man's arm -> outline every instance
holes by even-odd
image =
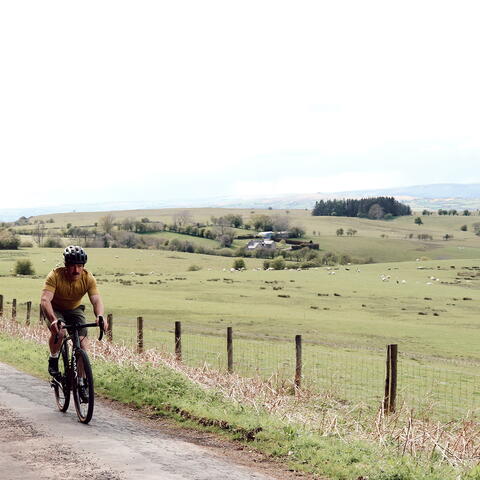
[[[104,317],[104,329],[108,331],[108,323],[107,319],[104,315],[104,307],[103,302],[99,294],[96,294],[89,296],[90,301],[93,307],[94,313],[96,317],[98,324],[98,318],[100,315]]]
[[[53,298],[54,293],[48,290],[44,289],[41,296],[41,307],[43,312],[50,324],[50,330],[54,333],[58,333],[57,320],[51,302]]]

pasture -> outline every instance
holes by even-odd
[[[241,214],[245,223],[250,221],[254,215],[266,215],[288,219],[290,226],[301,226],[306,231],[305,238],[319,244],[321,253],[332,252],[338,255],[348,254],[362,262],[372,259],[375,263],[384,262],[414,261],[421,256],[431,260],[480,258],[480,239],[475,233],[473,225],[480,222],[479,215],[463,216],[422,216],[423,225],[417,225],[413,222],[416,215],[398,218],[388,221],[341,217],[313,217],[308,210],[276,210],[193,208],[191,209],[170,209],[103,212],[75,212],[40,216],[30,219],[47,221],[52,218],[55,223],[46,223],[47,233],[59,233],[69,223],[76,226],[91,228],[105,215],[112,214],[117,222],[121,222],[127,218],[140,219],[146,217],[151,220],[170,224],[179,213],[188,211],[192,222],[211,223],[211,218],[229,214]],[[218,247],[218,242],[201,238],[167,232],[159,232],[155,236],[166,238],[180,238],[196,244],[212,248]],[[33,228],[31,226],[16,227],[19,233]],[[432,240],[419,240],[417,235],[430,235]],[[345,231],[345,235],[340,237],[335,234],[340,227]],[[252,234],[252,230],[243,230],[236,229],[237,233]],[[355,236],[347,236],[346,232],[350,229],[356,230]],[[233,249],[242,245],[242,241],[235,240]],[[444,240],[446,234],[453,238]],[[460,229],[466,224],[466,232]]]
[[[125,249],[90,249],[88,267],[96,276],[108,311],[113,313],[117,327],[130,325],[137,316],[143,316],[147,327],[156,330],[171,329],[174,321],[180,320],[189,331],[217,335],[231,325],[237,334],[245,338],[266,339],[291,339],[297,334],[314,343],[333,345],[346,349],[351,348],[378,349],[389,343],[400,343],[402,352],[446,358],[460,358],[480,361],[478,346],[480,323],[479,316],[480,260],[421,261],[317,268],[308,270],[265,271],[261,269],[262,260],[246,259],[247,271],[231,272],[232,258],[175,252]],[[32,248],[15,251],[0,251],[0,293],[8,300],[15,297],[21,303],[31,299],[36,304],[47,272],[61,263],[61,250]],[[34,278],[14,276],[12,272],[17,258],[30,258],[37,274]],[[192,265],[199,267],[199,271],[189,271]]]

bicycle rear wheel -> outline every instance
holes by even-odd
[[[85,351],[81,349],[77,349],[76,352],[77,373],[76,378],[73,379],[73,395],[75,407],[79,421],[86,424],[91,420],[93,414],[94,404],[94,393],[93,376],[88,356]],[[83,387],[80,383],[81,378],[83,381]],[[84,373],[82,378],[80,372]]]
[[[64,341],[61,346],[58,367],[60,373],[56,378],[52,379],[52,385],[54,390],[56,405],[61,412],[66,412],[69,406],[70,400],[70,394],[71,388],[70,384],[69,363],[69,345],[67,341]]]

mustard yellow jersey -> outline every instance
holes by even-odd
[[[77,280],[71,281],[66,277],[66,267],[60,267],[51,271],[48,275],[45,281],[44,289],[54,293],[52,304],[54,310],[72,310],[78,307],[81,303],[82,299],[87,292],[89,296],[99,294],[97,287],[96,281],[92,274],[85,269]]]

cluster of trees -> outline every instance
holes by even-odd
[[[452,216],[460,215],[460,213],[455,209],[445,210],[447,209],[439,209],[438,211],[438,215],[442,216],[449,215],[454,215]],[[468,210],[463,210],[462,215],[465,216],[470,216],[471,214],[472,213]],[[426,211],[425,209],[424,212]]]
[[[17,250],[20,245],[20,238],[8,229],[0,230],[0,249]]]
[[[336,235],[338,236],[342,236],[346,233],[347,236],[354,236],[357,232],[357,230],[352,228],[349,228],[349,229],[345,231],[343,228],[340,228],[336,230]]]
[[[339,216],[354,217],[376,219],[390,219],[398,216],[411,215],[411,211],[410,207],[399,202],[392,197],[372,197],[359,199],[321,200],[316,202],[311,215],[318,216]]]

